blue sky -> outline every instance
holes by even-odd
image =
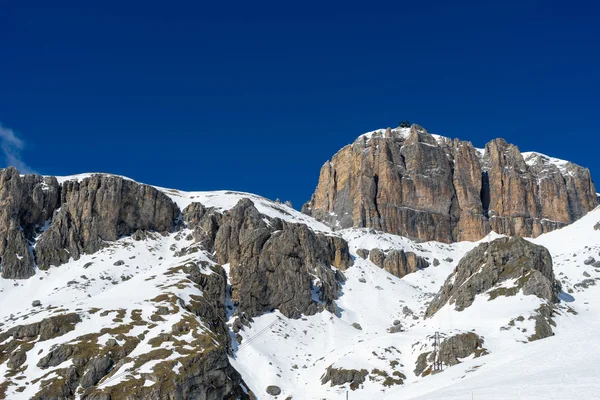
[[[322,2],[104,2],[51,2],[21,1],[0,5],[0,125],[4,162],[44,174],[62,175],[95,171],[122,174],[146,183],[191,190],[229,189],[254,192],[270,198],[290,199],[298,209],[312,195],[322,164],[338,150],[364,131],[395,125],[405,119],[418,123],[432,132],[468,140],[479,146],[498,136],[527,149],[574,161],[591,169],[593,177],[600,174],[599,140],[600,42],[599,6],[591,2],[522,1],[518,2],[365,2],[361,4]]]

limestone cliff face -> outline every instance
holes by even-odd
[[[37,264],[41,268],[47,268],[51,265],[59,265],[68,261],[69,257],[77,259],[84,253],[91,254],[101,249],[106,241],[115,241],[121,236],[133,234],[136,230],[149,230],[161,232],[174,231],[174,221],[179,215],[179,209],[168,196],[152,187],[115,176],[103,175],[94,175],[81,181],[68,181],[63,184],[61,194],[61,208],[52,219],[51,227],[41,235],[35,250]]]
[[[597,205],[596,192],[588,170],[568,162],[562,162],[534,153],[521,154],[517,147],[498,139],[490,141],[483,152],[474,148],[470,142],[449,139],[430,134],[420,126],[414,125],[410,128],[380,130],[359,137],[354,143],[343,148],[322,167],[317,188],[311,199],[303,208],[304,212],[335,227],[369,227],[415,239],[447,242],[482,239],[491,229],[504,234],[527,236],[537,236],[575,221]]]
[[[56,178],[44,177],[37,175],[21,175],[13,166],[0,171],[0,252],[1,274],[3,278],[11,279],[20,278],[28,278],[34,274],[34,259],[30,247],[30,243],[39,228],[43,226],[51,217],[55,209],[59,206],[60,194],[60,187]]]
[[[77,259],[84,253],[92,253],[102,248],[106,241],[113,241],[124,235],[130,235],[137,230],[172,231],[175,227],[175,220],[180,214],[178,207],[169,197],[152,187],[115,176],[103,175],[93,175],[80,181],[66,181],[61,186],[55,177],[45,177],[33,174],[21,175],[13,166],[0,171],[0,267],[2,279],[25,279],[34,275],[36,265],[42,269],[67,262],[70,257]]]

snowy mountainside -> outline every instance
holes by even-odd
[[[215,256],[194,240],[194,231],[184,225],[173,233],[147,233],[138,237],[124,236],[99,251],[44,271],[37,269],[33,278],[22,280],[0,279],[0,298],[5,305],[0,310],[0,399],[61,398],[60,387],[75,375],[86,385],[73,386],[74,398],[94,399],[136,398],[132,386],[148,388],[159,398],[170,389],[160,380],[172,372],[184,376],[190,372],[195,355],[209,353],[230,363],[219,362],[219,375],[212,378],[229,386],[241,398],[250,391],[259,399],[343,399],[348,390],[350,399],[397,398],[422,399],[501,399],[594,398],[600,388],[596,333],[600,319],[599,291],[600,267],[593,265],[600,257],[600,231],[594,228],[600,220],[599,208],[573,224],[530,240],[549,249],[557,278],[561,281],[563,293],[554,318],[554,336],[529,342],[536,325],[529,318],[544,300],[521,293],[493,298],[487,293],[476,295],[473,305],[460,312],[447,304],[431,318],[423,319],[426,307],[465,254],[477,246],[478,242],[441,243],[413,241],[403,237],[364,228],[351,228],[332,232],[326,225],[287,206],[251,194],[235,192],[188,192],[159,188],[182,209],[197,201],[222,213],[233,209],[242,198],[250,199],[265,219],[278,218],[291,224],[305,224],[313,231],[345,239],[354,263],[345,269],[340,297],[335,300],[338,314],[325,311],[290,319],[277,310],[250,318],[235,329],[239,315],[231,298],[213,299],[217,285],[231,285],[231,269],[227,262],[220,268]],[[473,331],[482,338],[487,355],[469,357],[437,374],[418,376],[414,372],[420,355],[432,349],[432,336],[437,331],[445,338]],[[358,254],[360,250],[409,251],[427,260],[430,266],[398,278]],[[5,335],[13,329],[64,315],[76,315],[67,325],[33,328],[35,334]],[[77,360],[88,357],[99,361],[91,367],[77,368]],[[231,337],[231,353],[223,352],[224,333]],[[488,242],[501,237],[493,232],[479,242]],[[280,395],[267,394],[268,386],[278,386]],[[102,365],[109,351],[114,360]],[[346,380],[348,374],[363,378]],[[333,385],[335,379],[347,381]],[[37,299],[42,306],[31,305]]]

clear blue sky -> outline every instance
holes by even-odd
[[[121,174],[146,183],[192,190],[229,189],[254,192],[272,198],[290,199],[298,209],[314,190],[321,165],[340,148],[365,131],[391,126],[406,118],[436,133],[472,141],[477,147],[496,137],[503,137],[524,150],[535,150],[582,164],[600,177],[598,128],[600,124],[600,7],[595,3],[536,1],[502,2],[365,2],[361,4],[317,2],[75,2],[17,1],[0,5],[0,121],[5,159],[44,174],[62,175],[93,171]],[[18,137],[10,137],[9,127]]]

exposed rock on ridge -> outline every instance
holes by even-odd
[[[557,302],[560,285],[554,278],[551,255],[545,247],[533,244],[519,237],[512,238],[501,238],[489,243],[482,243],[465,255],[427,308],[425,316],[429,318],[447,303],[454,304],[456,309],[460,311],[470,306],[475,299],[476,295],[486,292],[501,283],[511,280],[515,280],[513,287],[499,287],[488,293],[492,297],[500,295],[514,295],[521,289],[525,295],[535,295],[551,302]]]
[[[22,175],[12,166],[1,171],[0,176],[0,252],[1,274],[3,278],[12,279],[28,278],[34,274],[34,259],[30,249],[30,244],[36,233],[51,217],[55,209],[59,206],[60,188],[56,178],[30,174]]]
[[[472,332],[467,332],[448,337],[441,342],[437,359],[445,366],[451,366],[459,364],[461,359],[468,357],[472,355],[476,358],[488,354],[487,350],[483,346],[484,340],[476,334]],[[420,354],[417,360],[414,372],[416,376],[426,376],[432,373],[433,369],[433,364],[436,358],[436,353],[433,351]]]
[[[597,206],[594,184],[587,169],[568,162],[561,163],[536,153],[525,153],[526,157],[514,146],[499,138],[487,143],[485,152],[481,153],[468,142],[431,135],[420,126],[414,125],[410,128],[387,129],[360,136],[354,143],[343,148],[322,167],[317,188],[310,201],[304,205],[303,212],[336,227],[369,227],[415,239],[448,242],[467,240],[478,240],[487,235],[491,229],[503,234],[534,237],[573,222]]]
[[[331,265],[344,270],[352,264],[347,243],[341,238],[314,232],[304,224],[294,224],[276,218],[272,219],[260,214],[250,199],[242,199],[235,207],[222,215],[195,202],[183,211],[184,219],[189,227],[193,229],[196,240],[209,245],[219,263],[229,263],[232,300],[237,303],[239,310],[253,317],[278,308],[285,316],[298,318],[301,314],[311,315],[323,309],[337,312],[334,300],[338,298],[341,287],[340,282],[344,280],[343,274],[332,269]]]
[[[94,175],[81,181],[68,181],[63,184],[61,194],[61,207],[53,218],[49,229],[41,235],[35,249],[36,260],[39,267],[43,269],[67,262],[70,257],[77,259],[84,253],[91,254],[103,248],[106,241],[115,241],[121,236],[133,234],[136,230],[148,230],[162,232],[173,232],[175,219],[180,215],[177,205],[167,196],[153,187],[141,184],[115,176],[103,175]]]

